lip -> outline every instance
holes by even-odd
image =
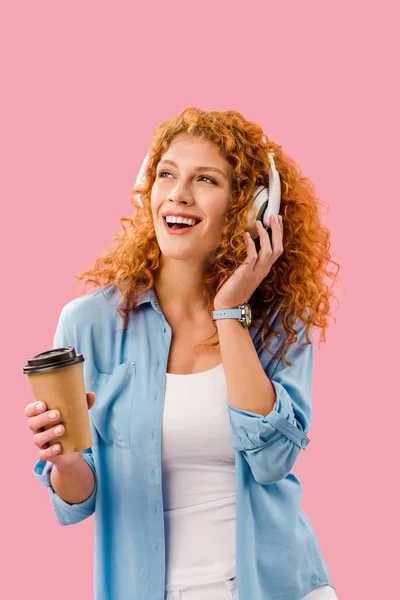
[[[180,235],[187,234],[194,230],[195,229],[200,225],[202,221],[199,221],[196,225],[189,227],[191,228],[186,228],[175,230],[169,228],[166,222],[166,219],[164,215],[162,218],[164,225],[164,227],[169,234],[174,235]],[[185,216],[183,215],[173,215],[176,216]],[[193,218],[191,217],[186,217],[189,218]]]

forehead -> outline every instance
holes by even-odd
[[[210,165],[217,166],[225,171],[227,174],[231,172],[231,166],[221,153],[219,147],[214,143],[209,140],[200,138],[196,136],[185,134],[178,134],[172,141],[168,149],[160,160],[169,159],[177,161],[181,160],[189,163],[193,162],[197,164],[209,164],[206,162],[198,162],[208,160]]]

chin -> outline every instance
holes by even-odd
[[[182,239],[177,239],[178,236],[171,236],[171,239],[165,239],[165,235],[158,236],[156,232],[157,241],[162,257],[169,258],[175,260],[188,261],[193,260],[202,261],[207,261],[210,255],[214,254],[217,244],[214,246],[208,242],[210,241],[203,238],[203,244],[199,248],[199,243],[191,242],[190,239],[190,233],[186,241],[184,235]]]
[[[197,249],[192,248],[192,249],[189,248],[185,250],[174,249],[166,247],[163,245],[160,246],[160,251],[163,257],[168,258],[175,260],[180,260],[184,261],[196,259],[198,260],[200,257]]]

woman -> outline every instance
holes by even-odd
[[[95,512],[95,600],[229,600],[319,600],[336,597],[332,579],[310,523],[300,505],[303,487],[291,471],[298,454],[309,442],[313,353],[312,326],[326,330],[330,296],[323,281],[329,256],[329,232],[320,224],[313,186],[276,144],[264,137],[261,128],[235,111],[209,112],[190,107],[156,129],[143,181],[134,188],[131,200],[135,210],[113,248],[80,276],[100,288],[73,300],[62,308],[53,347],[71,345],[83,355],[94,446],[80,454],[56,456],[54,440],[61,434],[41,430],[50,417],[46,408],[25,407],[40,453],[33,472],[48,489],[57,518],[63,526],[79,522]],[[272,151],[282,187],[279,221],[270,220],[271,237],[265,226],[251,221],[254,186],[267,183]],[[248,321],[226,312],[242,305]],[[259,253],[251,237],[259,237]],[[62,423],[62,415],[56,414],[55,423]],[[190,219],[179,224],[178,216]]]

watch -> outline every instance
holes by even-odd
[[[212,311],[212,320],[232,318],[236,319],[245,327],[249,327],[252,322],[252,317],[251,308],[248,303],[244,303],[236,308],[231,309],[217,310]]]

